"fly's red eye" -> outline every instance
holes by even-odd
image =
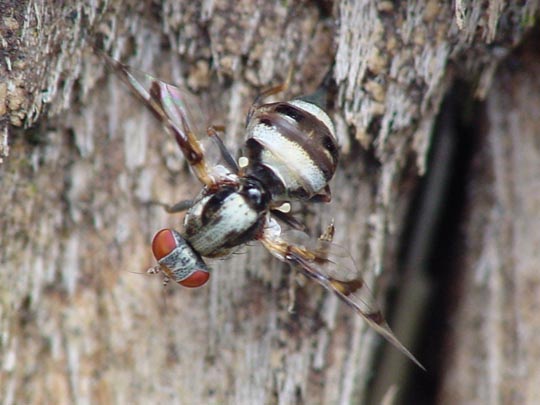
[[[186,278],[180,281],[179,280],[179,284],[185,287],[192,288],[200,287],[205,284],[208,280],[210,276],[209,272],[205,270],[196,270]]]
[[[158,261],[170,253],[177,247],[177,243],[172,230],[168,229],[162,229],[156,233],[152,241],[152,251],[155,257]]]
[[[157,232],[154,237],[152,243],[152,251],[154,255],[165,275],[177,282],[184,287],[193,288],[202,286],[207,282],[210,276],[209,269],[200,256],[182,236],[182,235],[171,229],[166,228]]]

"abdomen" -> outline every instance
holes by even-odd
[[[328,115],[316,105],[302,100],[294,100],[289,102],[281,102],[262,105],[258,108],[248,124],[245,151],[248,161],[247,174],[259,179],[272,194],[272,200],[287,200],[292,199],[307,200],[318,194],[322,193],[335,171],[338,160],[338,147],[333,124]]]

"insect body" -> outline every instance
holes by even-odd
[[[201,145],[193,133],[188,109],[178,88],[136,71],[104,55],[107,61],[175,139],[191,168],[204,187],[189,207],[185,217],[183,233],[168,229],[159,230],[152,242],[152,249],[159,266],[155,270],[162,270],[166,276],[187,287],[199,287],[208,281],[210,272],[202,257],[224,257],[249,241],[259,241],[272,255],[294,267],[332,292],[361,315],[372,327],[418,365],[422,366],[394,335],[383,317],[359,274],[347,279],[334,258],[331,242],[334,229],[330,227],[315,247],[308,248],[301,244],[290,241],[282,233],[278,220],[298,229],[300,224],[285,208],[289,201],[298,200],[306,202],[329,201],[331,197],[328,181],[333,177],[338,161],[338,147],[333,124],[327,113],[313,103],[300,99],[285,102],[263,103],[264,98],[285,90],[286,84],[266,90],[253,103],[247,117],[246,136],[242,157],[236,161],[225,147],[214,128],[208,128],[208,134],[217,143],[226,167],[212,168],[208,166]]]
[[[326,113],[314,104],[301,100],[288,101],[262,105],[252,109],[247,126],[247,139],[245,147],[250,164],[247,169],[247,175],[261,179],[267,189],[271,192],[273,200],[287,200],[292,199],[309,200],[315,196],[329,200],[330,194],[328,183],[335,171],[338,158],[338,149],[332,122]]]

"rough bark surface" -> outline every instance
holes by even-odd
[[[449,363],[441,394],[441,403],[534,404],[540,399],[538,383],[540,376],[539,358],[540,346],[537,338],[540,328],[538,313],[540,302],[539,246],[540,196],[539,184],[540,162],[539,125],[540,107],[540,61],[536,35],[497,71],[485,104],[485,126],[482,131],[482,143],[475,158],[475,166],[467,185],[468,213],[464,233],[465,254],[462,262],[464,278],[451,332],[447,338]]]
[[[384,273],[388,284],[408,285],[396,275],[399,239],[419,175],[424,173],[435,121],[444,95],[456,78],[467,78],[480,98],[489,93],[496,66],[530,29],[538,8],[537,1],[457,1],[452,5],[434,1],[255,2],[250,1],[77,2],[59,9],[57,2],[29,1],[5,1],[0,4],[0,121],[1,129],[0,228],[0,396],[5,403],[284,403],[359,403],[367,399],[376,376],[373,334],[367,333],[360,318],[313,284],[300,279],[257,246],[214,265],[210,286],[193,292],[172,285],[163,290],[159,278],[137,274],[153,264],[148,245],[157,228],[181,225],[181,218],[169,216],[147,201],[173,202],[194,196],[199,187],[172,143],[113,75],[108,77],[101,60],[94,55],[88,43],[99,40],[113,57],[169,82],[187,85],[200,99],[209,124],[227,124],[226,146],[235,151],[241,143],[243,124],[248,107],[261,87],[282,81],[291,65],[295,72],[290,96],[312,92],[332,65],[338,88],[333,114],[342,148],[342,162],[331,185],[335,194],[331,205],[310,207],[304,218],[315,236],[333,218],[337,227],[336,243],[346,246],[369,280]],[[502,283],[510,273],[515,292],[534,288],[518,277],[517,264],[533,279],[536,259],[528,214],[535,215],[534,199],[519,208],[515,205],[537,189],[532,179],[518,190],[511,183],[538,171],[506,171],[504,164],[514,167],[524,153],[533,162],[535,149],[518,143],[534,141],[534,127],[520,127],[520,118],[534,116],[534,106],[528,104],[527,81],[518,77],[513,114],[504,121],[506,88],[497,84],[487,114],[499,123],[488,135],[495,181],[492,224],[501,232],[490,240],[470,222],[470,239],[502,260],[484,275],[484,290],[493,294],[492,317],[502,317],[520,304],[513,292],[503,294]],[[506,373],[520,371],[522,350],[502,359],[508,340],[534,336],[533,290],[519,295],[528,309],[521,324],[511,317],[488,325],[484,333],[501,332],[486,347],[484,380],[478,382],[489,399],[515,397],[503,392]],[[456,355],[447,381],[459,379],[464,368],[472,372],[468,335],[455,337]],[[386,393],[391,385],[403,385],[407,369],[399,366],[376,392]],[[498,224],[494,217],[519,210],[521,221]],[[466,402],[475,394],[465,390],[458,395]],[[530,384],[527,398],[540,398]],[[295,286],[295,300],[291,300],[290,287]],[[487,368],[490,360],[500,369]],[[498,257],[489,248],[499,247]],[[460,329],[472,327],[464,321]]]

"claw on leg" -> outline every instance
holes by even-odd
[[[161,269],[159,265],[157,265],[150,268],[146,271],[146,273],[152,275],[159,274],[161,271]]]

